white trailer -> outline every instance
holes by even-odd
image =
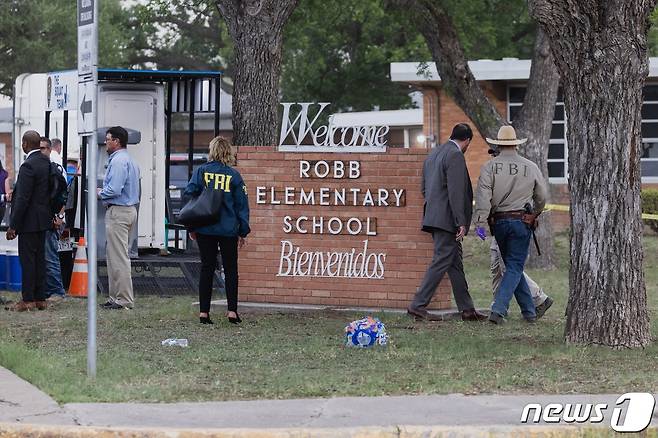
[[[122,83],[100,82],[98,89],[98,127],[120,126],[141,132],[141,142],[128,145],[128,152],[141,168],[141,193],[137,232],[137,247],[142,248],[166,249],[165,230],[165,198],[166,194],[165,171],[166,162],[165,155],[165,98],[164,85],[160,83]],[[77,70],[44,74],[21,74],[15,82],[15,128],[13,137],[16,170],[25,158],[21,148],[21,136],[30,129],[52,138],[58,137],[67,140],[67,157],[80,157],[80,143],[77,131]],[[104,178],[108,158],[103,144],[94,146],[99,147],[98,178],[100,187]],[[99,221],[99,256],[103,257],[105,241],[103,224]],[[104,209],[100,208],[99,220],[103,218]]]
[[[165,198],[166,194],[165,171],[165,145],[164,86],[160,84],[145,83],[141,84],[124,84],[100,83],[98,89],[98,127],[122,126],[141,132],[141,142],[128,145],[128,152],[139,166],[141,174],[141,193],[138,218],[137,235],[137,244],[139,248],[149,248],[166,249],[165,228]],[[101,187],[108,159],[104,145],[99,145],[98,166],[99,187]],[[99,238],[104,242],[105,238],[99,234]],[[102,138],[104,143],[105,134],[103,131]]]
[[[136,248],[163,250],[167,248],[165,229],[166,206],[168,194],[172,115],[176,113],[187,114],[189,171],[192,172],[195,123],[195,115],[199,113],[214,113],[212,127],[216,136],[220,130],[220,118],[222,130],[230,130],[231,111],[230,96],[222,91],[220,85],[222,73],[216,72],[98,69],[98,88],[97,109],[99,129],[118,125],[140,133],[138,142],[128,145],[128,151],[141,168],[141,194],[136,241],[130,256],[136,256]],[[21,148],[21,138],[25,131],[34,130],[51,138],[62,138],[67,157],[80,157],[80,139],[77,134],[77,70],[42,74],[22,74],[16,79],[14,107],[15,114],[14,135],[15,167],[19,167],[24,158]],[[99,157],[97,179],[103,181],[107,159],[104,143],[105,131],[98,134]],[[104,254],[104,226],[99,222],[99,257]],[[99,219],[103,219],[104,208],[99,208]],[[85,201],[79,199],[78,213]],[[221,104],[225,107],[219,116]]]

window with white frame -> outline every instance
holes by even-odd
[[[566,182],[567,172],[567,160],[568,154],[566,136],[566,117],[563,98],[561,88],[556,102],[553,122],[550,137],[547,165],[548,165],[549,180],[552,182]],[[519,113],[522,106],[526,90],[525,86],[510,85],[508,88],[508,122],[511,124]]]
[[[658,84],[647,84],[643,90],[642,121],[642,138],[643,152],[641,158],[641,174],[644,181],[658,179]],[[550,182],[565,182],[568,174],[567,160],[568,154],[566,135],[566,116],[561,88],[556,103],[553,124],[551,132],[548,156],[548,170]],[[521,109],[525,95],[526,86],[510,85],[508,89],[508,122],[512,123]]]
[[[642,140],[643,152],[641,156],[641,173],[643,178],[654,178],[658,179],[658,84],[648,84],[643,89],[642,122]]]

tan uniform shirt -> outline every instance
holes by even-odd
[[[482,166],[477,186],[475,219],[476,225],[481,226],[485,224],[490,213],[506,212],[523,210],[526,203],[533,205],[535,215],[541,213],[544,209],[546,197],[546,189],[544,179],[537,165],[529,160],[520,156],[515,149],[503,148],[500,155],[490,160]]]

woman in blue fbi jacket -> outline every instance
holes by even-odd
[[[250,231],[249,222],[249,210],[246,186],[239,172],[230,166],[236,165],[236,157],[228,140],[219,136],[210,141],[208,161],[195,170],[184,192],[185,196],[198,196],[205,186],[224,191],[220,216],[215,224],[191,230],[191,238],[197,241],[200,252],[202,265],[199,282],[200,320],[201,324],[213,324],[209,317],[213,278],[217,263],[218,246],[221,253],[225,277],[225,285],[228,308],[227,317],[230,322],[236,324],[242,322],[237,312],[238,292],[238,248],[242,248]]]

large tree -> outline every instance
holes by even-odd
[[[650,15],[657,0],[529,0],[530,10],[549,38],[552,52],[562,78],[566,109],[569,119],[567,135],[569,151],[569,187],[571,195],[571,249],[570,288],[565,335],[567,342],[622,347],[644,347],[651,341],[643,267],[642,228],[640,201],[640,158],[642,154],[641,125],[642,88],[648,72],[647,37]]]
[[[68,0],[9,0],[0,7],[0,93],[12,96],[14,79],[20,74],[28,72],[34,73],[70,69],[75,69],[77,64],[75,48],[77,44],[76,2]],[[128,13],[121,5],[120,0],[104,0],[100,3],[99,36],[99,62],[101,66],[114,67],[127,67],[134,24],[130,20]]]
[[[281,71],[283,30],[290,16],[297,5],[298,0],[216,0],[216,4],[225,21],[234,44],[234,72],[233,115],[234,143],[240,145],[272,145],[276,143],[278,125],[279,83]]]
[[[454,22],[448,11],[449,2],[432,0],[393,0],[396,5],[405,7],[411,11],[415,20],[429,47],[441,79],[442,87],[455,101],[472,121],[483,136],[495,137],[500,126],[507,124],[506,118],[501,115],[487,97],[484,90],[475,79],[470,69]],[[520,136],[528,138],[528,142],[521,149],[521,153],[538,165],[548,183],[547,157],[550,133],[559,83],[559,75],[553,61],[546,36],[541,32],[537,32],[529,80],[522,110],[514,124],[515,128]],[[537,232],[542,248],[541,256],[535,253],[531,259],[531,264],[545,268],[553,268],[553,235],[549,213],[545,213]]]

